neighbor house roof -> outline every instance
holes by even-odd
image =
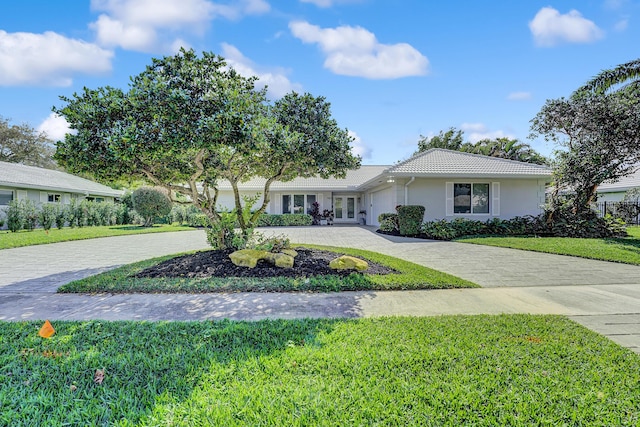
[[[342,179],[332,178],[324,179],[319,177],[305,178],[296,178],[290,181],[284,182],[279,181],[273,182],[270,188],[271,191],[282,191],[296,189],[311,191],[342,191],[357,190],[360,185],[382,174],[385,170],[389,168],[389,165],[365,165],[356,170],[350,170],[346,172],[346,177]],[[254,190],[259,191],[263,190],[266,179],[260,178],[255,178],[239,185],[242,190]],[[221,190],[230,190],[232,185],[227,181],[221,181],[218,188]]]
[[[545,166],[487,156],[443,149],[435,148],[418,154],[388,169],[386,174],[396,176],[441,177],[457,177],[480,178],[496,177],[523,178],[549,178],[552,173],[551,169]]]
[[[55,191],[93,195],[97,196],[118,197],[122,195],[122,191],[113,189],[107,186],[70,174],[64,172],[23,165],[14,163],[0,162],[0,186],[15,188]]]
[[[634,174],[624,177],[615,182],[609,183],[604,183],[598,186],[597,192],[602,193],[620,192],[624,192],[632,188],[640,187],[640,164],[639,164]]]

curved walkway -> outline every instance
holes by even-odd
[[[640,267],[578,258],[451,242],[428,241],[378,235],[369,227],[337,227],[303,227],[260,229],[263,234],[287,234],[293,242],[355,247],[388,254],[456,275],[481,285],[483,289],[381,292],[348,292],[333,294],[266,294],[250,293],[186,295],[182,294],[90,295],[55,294],[56,289],[64,283],[124,264],[157,256],[207,247],[204,231],[199,231],[123,236],[2,250],[0,254],[0,320],[22,320],[35,319],[66,320],[102,319],[109,320],[194,320],[223,318],[255,320],[270,317],[291,318],[314,317],[351,317],[393,315],[488,314],[511,313],[563,314],[633,350],[640,353]]]

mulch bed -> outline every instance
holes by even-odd
[[[177,257],[166,261],[137,273],[134,277],[141,278],[182,277],[191,278],[226,277],[306,277],[322,275],[331,275],[346,276],[354,272],[354,270],[334,270],[328,267],[329,262],[340,255],[334,252],[303,248],[294,248],[298,253],[293,268],[279,268],[261,260],[255,268],[238,267],[232,263],[228,256],[233,251],[205,251]],[[370,274],[384,274],[397,273],[393,269],[367,260],[369,268],[362,273]]]

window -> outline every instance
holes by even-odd
[[[59,194],[53,194],[49,193],[47,196],[47,201],[50,202],[60,202],[61,200],[61,195]]]
[[[285,214],[290,214],[291,212],[291,195],[283,195],[282,198],[282,213]]]
[[[0,190],[0,206],[4,205],[8,205],[10,201],[14,200],[13,191],[11,190]]]
[[[282,214],[288,214],[292,213],[297,214],[303,214],[307,213],[312,209],[312,205],[316,200],[316,194],[282,194]]]
[[[305,201],[305,196],[303,195],[295,195],[293,196],[294,202],[293,213],[296,214],[301,214],[305,213],[304,209]]]
[[[306,213],[309,215],[313,208],[313,203],[317,202],[316,201],[316,195],[306,195]]]
[[[453,186],[453,208],[454,213],[489,214],[489,184],[485,183],[455,183]]]

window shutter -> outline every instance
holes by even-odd
[[[491,212],[493,216],[500,216],[500,182],[493,182],[491,190]]]
[[[445,202],[446,210],[446,216],[453,216],[454,210],[454,183],[452,182],[446,182],[446,198]]]
[[[48,193],[46,192],[42,192],[41,190],[40,195],[40,201],[41,203],[45,203],[48,202]]]

